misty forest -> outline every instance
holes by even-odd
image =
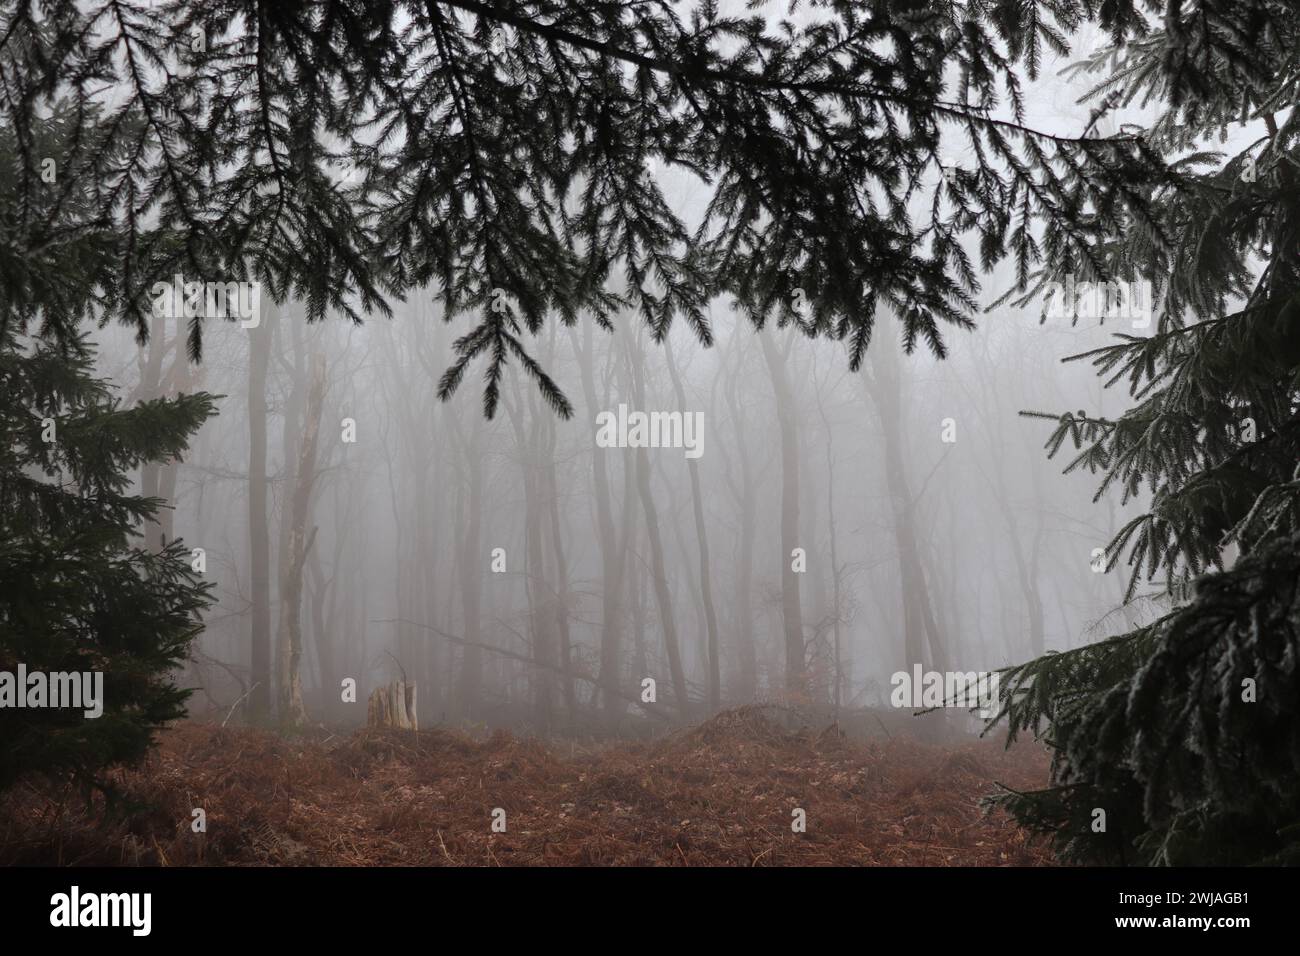
[[[0,2],[0,571],[0,862],[12,864],[1156,865],[1280,863],[1300,860],[1300,48],[1300,11],[1291,0],[302,0]]]

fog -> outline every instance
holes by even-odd
[[[983,277],[975,330],[948,329],[942,361],[922,343],[907,355],[897,318],[882,308],[863,367],[852,372],[845,346],[772,321],[760,332],[724,298],[709,304],[714,343],[706,348],[683,320],[659,343],[633,311],[617,315],[610,333],[585,316],[571,329],[555,321],[529,344],[574,408],[565,420],[512,361],[495,418],[486,420],[475,367],[446,402],[437,390],[469,318],[447,320],[434,287],[356,325],[337,315],[309,324],[303,302],[275,303],[265,291],[246,320],[203,319],[203,362],[186,360],[187,319],[154,316],[148,345],[117,325],[98,330],[99,365],[130,401],[203,389],[223,397],[182,461],[143,469],[140,488],[169,502],[151,536],[183,540],[217,596],[182,682],[196,689],[191,712],[264,714],[301,694],[300,723],[362,724],[372,691],[398,678],[419,688],[419,722],[522,727],[539,733],[648,731],[752,700],[839,710],[887,708],[897,673],[986,672],[1125,630],[1153,615],[1158,597],[1124,603],[1124,568],[1102,573],[1098,556],[1128,512],[1115,491],[1093,502],[1097,476],[1063,472],[1070,446],[1052,462],[1042,449],[1052,423],[1019,412],[1118,414],[1126,400],[1121,387],[1103,390],[1089,363],[1060,361],[1132,330],[1127,321],[1045,315],[1043,302],[993,306],[1015,282],[1010,266]],[[1029,88],[1030,124],[1076,134],[1089,120],[1080,85],[1061,80],[1059,59]],[[651,169],[684,222],[697,221],[710,193],[689,171],[660,162]],[[637,412],[673,447],[635,447]],[[954,134],[948,156],[962,163],[962,138]]]

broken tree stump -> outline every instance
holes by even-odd
[[[397,680],[387,685],[374,689],[369,696],[367,726],[418,731],[417,700],[417,690],[416,685]]]

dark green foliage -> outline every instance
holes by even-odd
[[[1300,692],[1296,671],[1300,641],[1300,110],[1300,8],[1282,2],[1203,2],[1180,5],[1159,30],[1092,58],[1085,68],[1106,70],[1096,94],[1160,102],[1165,112],[1140,136],[1169,158],[1184,180],[1179,189],[1152,193],[1150,211],[1172,243],[1157,242],[1145,228],[1125,229],[1097,248],[1103,275],[1125,269],[1154,283],[1164,302],[1151,336],[1119,334],[1117,343],[1085,354],[1108,384],[1127,381],[1134,404],[1114,422],[1083,413],[1030,415],[1058,421],[1046,445],[1053,456],[1070,442],[1077,453],[1065,469],[1085,468],[1104,477],[1096,495],[1119,489],[1125,501],[1150,502],[1108,544],[1108,571],[1127,553],[1130,599],[1142,579],[1163,578],[1164,600],[1177,609],[1155,624],[1111,640],[1014,667],[1003,677],[1004,712],[1012,730],[1040,733],[1057,752],[1053,789],[1003,799],[1021,820],[1050,831],[1066,857],[1077,861],[1176,864],[1300,862]],[[1200,143],[1252,120],[1267,132],[1236,156],[1203,151]],[[1089,280],[1086,263],[1065,256],[1038,278],[1044,282],[1074,270]],[[1107,810],[1107,833],[1092,833],[1092,810]],[[1242,680],[1255,681],[1257,702],[1242,701]]]
[[[1011,734],[1034,728],[1042,718],[1050,724],[1046,737],[1054,750],[1053,789],[1001,799],[1023,822],[1051,833],[1063,858],[1093,862],[1186,865],[1300,862],[1300,533],[1272,542],[1227,571],[1201,579],[1194,600],[1154,624],[1097,645],[1047,656],[1017,669],[1004,687]],[[1094,807],[1106,810],[1106,832],[1092,832]]]
[[[1166,238],[1147,208],[1153,192],[1178,187],[1155,151],[1133,136],[1052,137],[1024,126],[1022,72],[1034,76],[1044,50],[1066,51],[1068,34],[1090,15],[1118,34],[1136,28],[1137,0],[871,0],[864,2],[755,3],[753,16],[723,17],[712,0],[688,8],[657,0],[636,4],[566,0],[288,0],[255,5],[227,0],[104,0],[52,5],[38,24],[26,2],[0,2],[0,78],[14,95],[0,99],[0,123],[30,130],[45,98],[57,93],[82,109],[103,106],[82,137],[84,159],[69,169],[94,178],[85,219],[115,228],[114,269],[103,281],[104,312],[142,324],[152,283],[179,271],[208,281],[254,274],[277,300],[289,289],[308,303],[310,317],[387,311],[390,297],[436,290],[450,320],[465,311],[476,315],[440,385],[444,398],[457,388],[474,360],[486,357],[484,409],[493,414],[504,362],[519,360],[559,414],[569,414],[567,399],[528,354],[526,339],[549,320],[572,322],[586,309],[604,324],[622,306],[636,310],[659,338],[678,316],[710,342],[707,301],[732,294],[756,324],[772,317],[845,342],[855,369],[868,345],[877,308],[897,314],[908,351],[919,341],[943,355],[942,326],[969,327],[980,270],[1013,255],[1022,285],[1045,250],[1032,225],[1046,221],[1051,254],[1091,262],[1122,219],[1163,244]],[[689,225],[673,212],[646,162],[692,171],[711,191],[704,221]],[[23,131],[17,135],[17,208],[40,209],[47,187],[34,176],[41,150]],[[52,231],[46,216],[21,215],[23,229],[36,240]],[[967,157],[945,182],[940,167],[948,150]],[[812,18],[800,25],[781,16],[795,5]],[[198,355],[201,325],[193,323],[189,345]],[[960,241],[975,239],[976,262]]]
[[[12,331],[0,336],[0,439],[8,451],[0,460],[0,670],[15,672],[21,662],[29,672],[103,672],[103,715],[90,720],[76,709],[0,709],[0,789],[12,784],[21,772],[67,773],[88,784],[103,767],[143,756],[157,726],[183,716],[187,693],[170,680],[201,627],[198,615],[210,602],[210,589],[190,567],[190,551],[177,541],[155,554],[137,547],[133,540],[140,523],[154,514],[161,502],[130,494],[131,473],[143,463],[181,456],[189,438],[215,410],[213,397],[202,393],[146,402],[128,410],[118,407],[107,384],[92,378],[92,356],[79,335],[57,344],[21,342]]]

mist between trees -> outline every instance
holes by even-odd
[[[1047,289],[1053,308],[999,306],[973,331],[958,331],[946,360],[899,347],[917,333],[883,305],[876,308],[875,341],[859,370],[850,370],[845,347],[772,322],[759,333],[726,295],[704,306],[714,345],[702,347],[694,323],[678,322],[656,343],[639,310],[614,313],[611,333],[586,316],[538,332],[533,356],[572,406],[567,420],[519,364],[506,365],[491,421],[468,384],[443,402],[446,371],[463,355],[434,286],[415,290],[358,326],[291,296],[280,304],[264,289],[180,274],[153,287],[146,347],[115,327],[101,329],[99,363],[132,402],[200,390],[223,396],[183,460],[144,466],[139,488],[168,502],[145,535],[152,548],[180,539],[217,589],[180,684],[197,688],[190,711],[287,725],[363,723],[372,690],[398,677],[418,686],[420,720],[519,726],[538,731],[646,733],[752,699],[841,708],[890,707],[891,676],[919,667],[948,672],[987,671],[1130,629],[1168,605],[1160,595],[1124,607],[1121,575],[1100,573],[1095,558],[1124,521],[1114,499],[1092,506],[1090,477],[1061,478],[1041,450],[1049,429],[1017,417],[1022,408],[1121,410],[1088,370],[1057,361],[1129,328]],[[1042,128],[1077,131],[1089,109],[1069,102],[1085,88],[1045,72],[1030,103]],[[646,168],[682,222],[698,224],[707,194],[691,170],[659,159]],[[1009,267],[991,275],[978,305],[988,305],[1017,281]],[[946,182],[967,158],[956,148],[944,154]],[[809,319],[807,295],[793,289],[793,317]],[[660,436],[660,423],[684,442],[691,423],[700,450]],[[186,358],[196,327],[202,331],[202,363]],[[486,315],[503,310],[497,288],[483,302]]]
[[[306,324],[298,306],[264,304],[257,328],[210,323],[202,366],[186,363],[175,320],[156,316],[141,369],[160,369],[152,394],[197,387],[225,396],[182,462],[145,470],[145,487],[169,501],[148,537],[200,549],[217,597],[183,683],[201,688],[190,706],[224,716],[237,701],[254,717],[278,706],[287,722],[362,722],[370,689],[402,676],[419,685],[421,718],[585,731],[697,718],[724,705],[759,699],[854,707],[889,707],[890,675],[922,664],[944,672],[992,669],[1129,628],[1141,614],[1141,603],[1108,616],[1123,598],[1123,578],[1094,572],[1093,554],[1118,528],[1118,509],[1088,505],[1088,478],[1061,479],[1042,453],[1042,427],[1015,415],[1020,408],[1065,407],[1089,392],[1094,413],[1106,403],[1089,374],[1045,361],[1107,331],[1040,324],[1036,312],[1008,312],[973,333],[948,361],[901,354],[882,315],[879,344],[859,373],[847,371],[842,349],[787,328],[755,332],[720,302],[711,311],[718,344],[704,349],[683,328],[656,345],[633,317],[620,316],[611,335],[588,321],[542,334],[538,358],[576,404],[569,420],[560,419],[516,369],[505,374],[499,415],[488,423],[472,391],[439,401],[437,379],[452,358],[453,332],[419,299],[385,322]],[[635,414],[698,419],[704,438],[698,459],[636,436]],[[123,378],[132,376],[130,342],[123,333],[100,354],[101,364]],[[276,688],[295,673],[302,686],[276,701]],[[341,688],[348,677],[361,689],[349,703]],[[644,700],[644,678],[655,680],[654,701]]]

